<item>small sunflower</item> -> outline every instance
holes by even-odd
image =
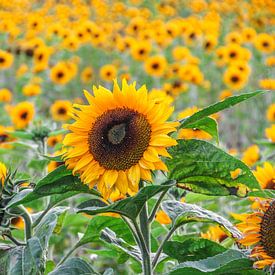
[[[254,174],[263,189],[274,189],[275,191],[275,167],[272,166],[271,163],[267,162],[265,162],[263,166],[264,167],[257,166],[256,171],[254,171]]]
[[[3,89],[0,89],[0,102],[4,102],[7,103],[11,102],[12,98],[12,94],[10,90],[5,88],[1,88]]]
[[[37,84],[33,83],[28,83],[30,84],[25,85],[22,90],[23,94],[26,96],[35,96],[41,94],[42,90],[41,91],[41,86]]]
[[[14,58],[12,54],[8,52],[1,50],[0,51],[0,70],[2,69],[6,69],[10,68],[13,63]]]
[[[243,232],[243,239],[240,240],[240,243],[247,246],[253,246],[251,253],[251,257],[256,259],[254,266],[257,268],[261,269],[275,264],[275,200],[268,199],[266,200],[261,200],[261,203],[257,204],[259,205],[258,211],[250,214],[245,214],[237,215],[236,219],[243,221],[236,226]]]
[[[55,135],[57,136],[52,136],[48,137],[47,142],[48,146],[50,147],[54,147],[58,144],[61,143],[62,139],[63,141],[63,135]]]
[[[271,127],[265,129],[265,134],[268,139],[272,142],[275,143],[275,124],[272,124]]]
[[[274,122],[275,122],[275,103],[271,104],[268,108],[266,113],[266,117],[269,121]]]
[[[167,62],[165,57],[163,56],[152,56],[147,59],[144,64],[145,68],[145,70],[149,75],[157,77],[161,77],[164,73],[167,66]]]
[[[0,181],[2,185],[3,186],[5,179],[7,175],[7,169],[4,163],[0,162]]]
[[[35,113],[34,105],[32,103],[25,101],[26,102],[21,102],[16,105],[17,106],[12,107],[11,112],[11,117],[12,121],[16,128],[21,129],[27,127],[30,122],[33,118]]]
[[[253,166],[260,158],[260,150],[258,146],[256,145],[251,145],[243,152],[243,156],[242,161],[248,165],[249,166]]]
[[[4,126],[0,125],[0,148],[9,148],[12,146],[8,143],[14,140],[15,139],[11,136],[10,136],[9,132],[13,131],[14,130],[13,127],[9,126]]]
[[[70,80],[71,78],[69,70],[67,66],[63,62],[59,62],[51,69],[50,76],[51,79],[54,83],[63,85],[67,84]]]
[[[113,79],[115,79],[117,75],[117,70],[115,66],[111,64],[109,64],[102,66],[99,73],[100,73],[101,80],[102,79],[106,81],[110,81],[109,82],[113,81]]]
[[[56,100],[52,105],[50,109],[50,112],[52,116],[53,120],[58,121],[66,121],[70,119],[69,113],[72,105],[70,101],[66,100]]]
[[[68,168],[73,170],[73,172],[80,175],[81,180],[92,188],[96,183],[98,189],[106,199],[117,190],[123,195],[129,192],[137,192],[140,179],[152,181],[151,170],[167,170],[166,165],[161,161],[160,156],[170,157],[165,147],[176,145],[176,141],[167,135],[175,130],[178,123],[166,121],[174,109],[166,104],[159,104],[149,98],[146,87],[142,86],[140,89],[136,90],[135,83],[128,85],[124,79],[122,85],[121,90],[115,80],[114,84],[113,93],[101,86],[98,88],[94,87],[94,97],[85,90],[85,95],[90,105],[75,105],[75,109],[72,110],[72,116],[76,121],[70,125],[66,125],[66,128],[71,131],[64,139],[63,144],[67,147],[67,151],[64,156],[65,162]]]
[[[254,41],[255,47],[260,51],[264,53],[272,53],[274,50],[275,43],[274,42],[274,38],[270,35],[266,33],[262,33],[258,35],[257,36]]]
[[[157,222],[158,221],[161,224],[168,224],[172,223],[171,219],[170,218],[163,210],[159,210],[157,213],[155,218]]]
[[[83,83],[89,83],[92,79],[94,74],[93,69],[92,67],[85,67],[81,73],[81,79]]]

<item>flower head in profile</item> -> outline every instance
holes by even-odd
[[[67,151],[64,155],[65,162],[68,168],[73,170],[73,173],[80,175],[81,180],[91,188],[97,184],[97,188],[102,194],[106,198],[118,190],[122,195],[133,192],[137,192],[140,179],[152,181],[151,170],[167,170],[167,168],[160,158],[160,156],[171,157],[165,148],[178,144],[174,139],[167,135],[176,130],[177,122],[166,122],[173,111],[173,108],[164,103],[158,103],[154,100],[150,99],[146,87],[144,86],[137,90],[134,83],[129,85],[123,80],[121,89],[115,80],[112,92],[100,86],[93,88],[94,96],[85,91],[85,95],[90,105],[76,105],[72,112],[72,117],[76,122],[65,127],[72,132],[67,134],[63,142],[67,149]]]

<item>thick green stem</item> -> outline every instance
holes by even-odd
[[[150,253],[148,250],[147,246],[145,242],[145,240],[140,229],[139,229],[138,225],[136,221],[133,221],[133,224],[137,233],[138,237],[140,241],[141,246],[140,247],[142,255],[142,259],[143,273],[145,275],[151,275],[152,273],[152,267]]]
[[[19,208],[22,212],[21,216],[24,220],[25,228],[25,237],[26,241],[32,237],[32,219],[26,208],[22,206],[19,206]]]
[[[8,234],[4,233],[3,236],[7,237],[9,239],[15,244],[18,246],[22,246],[26,245],[26,244],[19,241],[10,234]]]

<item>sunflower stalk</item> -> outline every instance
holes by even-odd
[[[140,225],[141,232],[145,243],[146,249],[148,251],[143,251],[142,254],[143,258],[144,274],[150,274],[152,273],[151,256],[150,234],[150,224],[148,216],[148,207],[147,202],[146,202],[141,210],[139,217]],[[142,181],[140,181],[139,188],[140,189],[144,187],[144,182]]]
[[[32,219],[26,208],[21,205],[21,206],[17,207],[22,211],[21,217],[24,219],[25,229],[25,237],[26,241],[32,237]]]
[[[165,190],[159,197],[155,205],[154,206],[153,210],[152,210],[148,220],[150,224],[153,221],[158,210],[161,202],[162,202],[162,200],[166,194],[168,190]]]

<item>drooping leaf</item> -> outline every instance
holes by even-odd
[[[164,253],[180,262],[198,260],[213,256],[226,251],[226,248],[215,242],[203,238],[193,237],[186,240],[182,242],[174,241],[167,241],[164,246],[163,251]]]
[[[169,178],[175,180],[182,185],[183,188],[197,193],[212,195],[236,195],[243,196],[242,192],[238,192],[246,186],[252,190],[255,189],[260,189],[258,182],[251,171],[244,163],[208,142],[201,140],[179,140],[177,146],[171,148],[170,152],[173,158],[166,161],[169,169]],[[238,169],[240,171],[239,175],[235,177],[231,175]]]
[[[133,220],[137,217],[146,201],[147,201],[152,197],[159,193],[169,189],[170,188],[175,185],[175,181],[169,181],[168,183],[161,185],[150,185],[142,188],[135,196],[124,199],[116,202],[110,205],[102,207],[93,206],[89,207],[82,208],[78,208],[77,212],[79,213],[82,212],[90,215],[94,215],[100,213],[104,213],[111,212],[120,214],[125,216]]]
[[[188,261],[180,264],[173,269],[168,275],[200,275],[204,274],[213,275],[219,275],[232,274],[236,275],[255,274],[264,274],[261,272],[255,271],[253,268],[253,262],[245,256],[242,252],[235,250],[228,250],[223,253],[202,260],[194,261]]]
[[[203,130],[212,136],[215,139],[216,143],[219,143],[218,126],[216,120],[209,117],[205,117],[201,119],[192,123],[190,123],[180,128],[195,129]]]
[[[110,244],[120,249],[126,253],[130,256],[139,261],[143,260],[142,259],[141,253],[138,247],[136,246],[132,246],[125,242],[122,238],[118,238],[115,233],[115,232],[110,229],[107,227],[101,231],[101,239]]]
[[[66,261],[66,262],[59,266],[53,271],[48,274],[50,275],[84,275],[97,274],[93,269],[87,262],[80,258],[71,258]]]
[[[39,238],[41,244],[44,249],[48,246],[49,240],[58,222],[59,217],[65,212],[67,211],[68,207],[55,207],[57,208],[52,208],[42,219],[35,229],[34,230],[34,235]]]
[[[179,201],[168,201],[170,200],[162,202],[162,207],[172,220],[173,222],[173,227],[177,228],[182,225],[191,222],[211,222],[216,223],[223,227],[228,234],[230,234],[234,238],[238,239],[242,236],[238,229],[226,219],[215,213],[211,211],[202,208],[196,205],[178,202]]]
[[[7,207],[10,207],[30,202],[37,199],[48,196],[54,196],[54,205],[63,199],[68,198],[68,192],[70,197],[76,194],[83,193],[94,194],[92,195],[101,196],[97,191],[93,189],[89,189],[88,185],[82,184],[78,177],[72,175],[71,171],[66,169],[64,165],[60,166],[38,182],[33,191],[29,193],[24,191],[24,196],[22,196],[21,192],[16,195],[10,202]],[[20,197],[20,199],[17,198]]]
[[[250,93],[240,94],[242,95],[232,96],[227,98],[220,102],[215,103],[205,108],[186,118],[181,121],[180,129],[181,128],[183,128],[187,126],[192,123],[196,122],[208,116],[223,110],[233,106],[252,97],[256,96],[265,92],[264,90],[260,90]]]

